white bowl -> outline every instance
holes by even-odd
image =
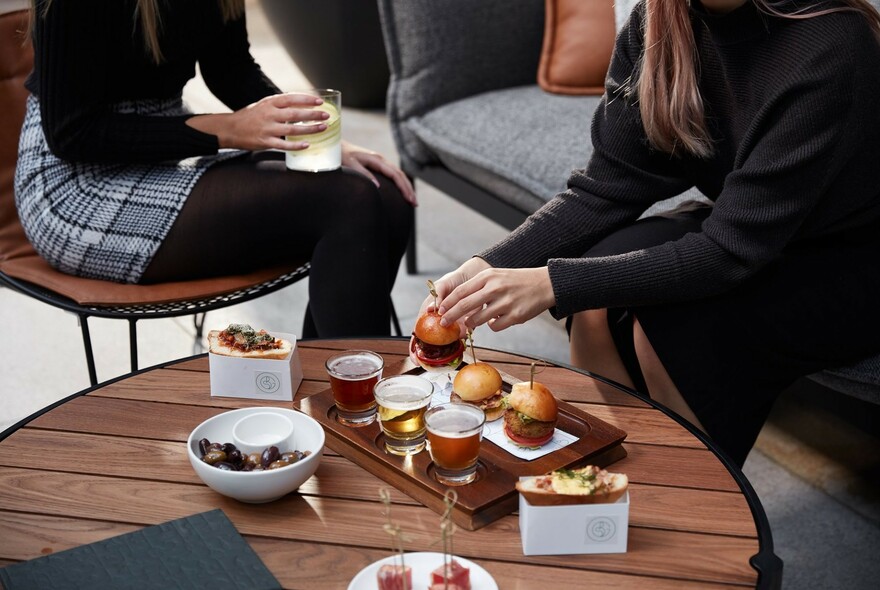
[[[255,407],[229,411],[206,420],[193,430],[187,440],[187,450],[190,462],[194,470],[204,483],[217,492],[243,502],[262,503],[273,501],[297,489],[314,474],[320,462],[325,441],[324,430],[318,422],[303,413],[286,408],[268,407]],[[221,443],[232,442],[232,428],[245,415],[274,411],[287,417],[293,423],[293,449],[278,449],[282,452],[297,450],[302,452],[311,451],[310,455],[286,467],[271,470],[244,472],[222,470],[202,461],[198,445],[202,438]]]

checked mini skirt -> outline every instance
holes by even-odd
[[[225,150],[216,155],[189,158],[184,160],[136,165],[129,164],[68,162],[54,156],[49,149],[42,129],[39,102],[32,95],[28,100],[19,145],[19,154],[15,178],[15,197],[20,219],[28,238],[37,252],[55,268],[63,272],[84,277],[132,283],[138,282],[172,225],[198,179],[212,164],[246,153],[238,150]],[[144,100],[116,105],[115,110],[145,115],[170,116],[189,113],[179,97],[165,100]]]

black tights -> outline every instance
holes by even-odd
[[[389,179],[379,174],[380,188],[360,174],[348,169],[319,173],[294,172],[286,170],[282,153],[263,152],[217,164],[201,176],[174,224],[142,278],[142,284],[246,273],[278,265],[294,266],[310,260],[309,299],[302,337],[327,337],[389,335],[389,296],[414,221],[412,209]]]

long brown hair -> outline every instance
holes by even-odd
[[[161,27],[161,20],[159,10],[159,0],[138,0],[133,17],[135,26],[139,25],[143,33],[145,50],[156,64],[162,63],[163,59],[159,38]],[[239,18],[244,12],[244,0],[218,0],[224,22],[228,22]],[[38,0],[32,0],[27,39],[33,31],[33,24]],[[44,0],[40,16],[45,16],[51,6],[52,0]]]
[[[636,83],[640,113],[649,143],[655,149],[672,154],[680,151],[703,158],[711,156],[713,148],[705,117],[703,101],[698,87],[697,56],[688,8],[691,0],[645,0],[644,47]],[[822,8],[826,0],[816,0],[805,8],[787,12],[776,6],[782,2],[774,0],[752,0],[762,12],[778,17],[804,19],[842,11],[860,12],[868,21],[873,31],[880,39],[880,15],[867,0],[838,0],[837,6]]]

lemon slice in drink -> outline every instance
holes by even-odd
[[[321,104],[314,107],[314,110],[318,110],[326,112],[330,115],[329,119],[322,121],[329,126],[334,123],[339,119],[339,112],[335,106],[331,103],[325,101]]]

